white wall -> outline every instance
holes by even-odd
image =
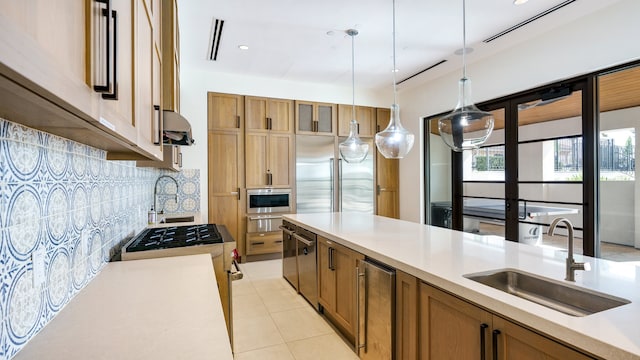
[[[473,54],[469,55],[468,75],[473,80],[474,100],[479,102],[496,98],[581,74],[587,73],[640,58],[640,42],[636,38],[640,31],[640,24],[637,20],[637,16],[640,12],[640,0],[624,0],[593,14],[587,16],[498,54],[473,63]],[[403,125],[416,134],[422,134],[420,118],[443,112],[452,108],[455,104],[457,97],[457,82],[460,76],[459,71],[423,84],[416,85],[411,88],[401,89],[401,98]],[[415,196],[422,193],[423,169],[422,155],[423,139],[419,135],[415,146],[417,151],[413,151],[401,162],[400,203],[402,219],[419,222],[424,218],[423,196]],[[525,27],[517,31],[527,31]]]
[[[200,208],[204,219],[208,218],[208,194],[207,185],[208,181],[207,160],[207,92],[216,92],[290,99],[349,104],[352,102],[352,87],[337,87],[303,83],[297,83],[260,78],[240,76],[232,76],[225,74],[198,70],[184,66],[181,70],[181,114],[187,118],[192,126],[193,135],[196,141],[195,145],[188,147],[183,147],[183,168],[188,169],[200,169],[201,178],[200,185],[201,201]],[[380,94],[356,88],[356,104],[384,107],[389,106],[392,98],[387,94]]]

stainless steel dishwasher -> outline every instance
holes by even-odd
[[[301,227],[297,227],[296,231],[293,235],[296,240],[297,246],[298,281],[299,286],[298,290],[303,297],[318,311],[319,310],[318,301],[317,266],[317,238],[316,234]]]
[[[288,221],[284,220],[280,228],[283,232],[283,277],[298,291],[299,287],[298,282],[297,247],[297,241],[294,236],[294,232],[296,231],[296,226]]]
[[[358,260],[356,271],[356,320],[355,351],[361,360],[388,359],[393,359],[395,350],[395,270],[383,264],[368,258],[364,260]]]

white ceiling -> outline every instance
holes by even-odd
[[[181,65],[209,71],[260,77],[299,82],[323,83],[344,86],[351,86],[351,38],[344,33],[345,29],[356,28],[360,33],[355,39],[355,68],[356,86],[376,90],[392,84],[392,0],[178,0],[181,44]],[[453,53],[462,47],[462,0],[396,0],[397,81],[405,79],[442,60],[449,60],[410,81],[424,81],[461,68],[462,59]],[[566,1],[563,0],[531,0],[524,5],[514,6],[511,0],[467,0],[467,46],[475,49],[467,58],[468,63],[545,33],[552,37],[554,28],[613,4],[619,0],[577,0],[490,43],[482,43],[485,39]],[[212,33],[212,21],[215,17],[225,21],[216,62],[207,59]],[[249,50],[239,50],[238,45],[249,45]],[[330,31],[335,33],[331,36],[326,33]]]

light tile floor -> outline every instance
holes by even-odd
[[[329,323],[306,302],[282,276],[282,260],[270,260],[239,264],[245,278],[233,282],[234,355],[235,360],[249,360],[253,359],[266,360],[300,360],[309,359],[320,360],[324,359],[339,360],[359,359],[350,347]]]

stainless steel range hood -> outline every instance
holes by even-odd
[[[191,146],[194,142],[192,137],[191,124],[182,116],[176,112],[168,110],[163,110],[163,143],[168,144],[186,146]]]

